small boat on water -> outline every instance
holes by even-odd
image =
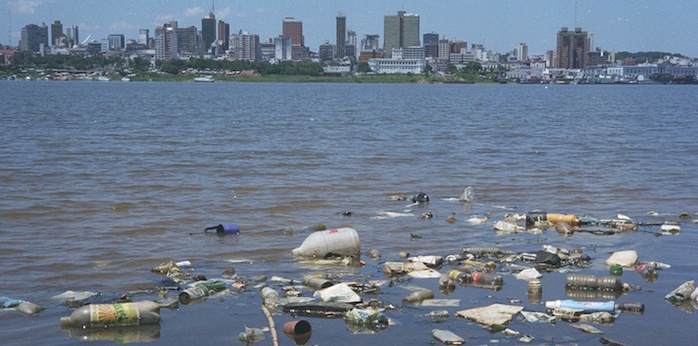
[[[98,81],[110,81],[110,78],[106,76],[99,76],[95,79]]]
[[[129,82],[132,80],[128,77],[122,77],[121,80],[123,82]]]
[[[194,82],[213,82],[215,81],[213,77],[211,76],[199,76],[201,77],[196,77],[194,78]]]

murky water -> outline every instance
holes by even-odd
[[[544,211],[612,218],[621,213],[641,221],[679,220],[678,213],[698,214],[698,104],[695,86],[426,85],[34,82],[0,82],[2,101],[0,144],[0,255],[5,280],[0,295],[32,301],[48,309],[32,317],[8,310],[0,313],[0,338],[10,344],[74,344],[78,340],[59,328],[59,318],[72,310],[49,298],[68,290],[101,292],[107,298],[154,286],[160,277],[149,269],[167,260],[190,260],[197,272],[213,278],[232,266],[240,276],[275,275],[292,278],[325,271],[348,274],[343,279],[384,279],[383,262],[398,260],[400,250],[419,255],[449,255],[468,245],[498,245],[515,252],[536,252],[543,244],[582,249],[594,259],[584,273],[606,275],[605,259],[615,250],[636,249],[641,259],[670,263],[673,268],[660,271],[658,282],[647,283],[628,267],[620,279],[643,288],[618,298],[620,302],[644,302],[647,311],[641,316],[621,314],[612,325],[600,326],[603,336],[631,344],[688,344],[694,341],[696,317],[665,302],[664,295],[685,281],[698,279],[694,253],[698,226],[682,218],[680,235],[656,237],[657,227],[641,228],[638,232],[608,236],[580,233],[565,238],[552,231],[541,234],[495,234],[491,225],[509,212]],[[417,279],[387,287],[373,297],[400,307],[384,313],[397,323],[376,334],[354,334],[341,319],[310,318],[313,344],[430,344],[432,329],[448,329],[464,337],[469,344],[517,343],[517,338],[490,333],[473,322],[452,315],[457,311],[497,303],[520,305],[531,311],[543,311],[545,306],[526,300],[526,283],[504,272],[505,285],[499,292],[459,287],[449,297],[438,292],[436,279]],[[233,344],[244,327],[266,326],[258,291],[250,290],[163,312],[159,329],[140,332],[163,344]],[[301,263],[290,255],[309,233],[283,235],[279,228],[320,223],[333,227],[353,226],[360,234],[362,253],[377,248],[383,256],[378,261],[363,255],[365,267],[313,266]],[[599,336],[584,333],[561,321],[554,325],[526,322],[517,317],[508,326],[543,343],[597,343]],[[408,284],[434,289],[438,298],[460,299],[447,321],[435,324],[422,316],[434,308],[401,306]],[[564,273],[543,274],[543,300],[565,299]],[[240,236],[201,235],[205,227],[221,223],[239,223]],[[422,190],[432,199],[427,206],[409,207],[409,202],[390,200],[390,194],[410,196]],[[445,200],[460,195],[466,186],[473,186],[476,199],[469,204]],[[145,335],[93,334],[89,337],[117,341]],[[375,218],[380,211],[409,212],[413,217]],[[485,224],[470,226],[465,219],[492,213]],[[274,317],[278,328],[295,317],[280,313]],[[419,218],[422,212],[432,212],[434,219]],[[352,211],[350,218],[338,215],[341,211]],[[293,342],[280,334],[282,345]]]

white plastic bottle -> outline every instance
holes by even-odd
[[[615,312],[615,301],[599,302],[583,302],[572,300],[556,300],[554,301],[548,301],[545,303],[546,309],[560,309],[558,308],[568,309],[581,310],[585,312],[597,312],[602,311]]]
[[[358,256],[360,253],[360,246],[358,233],[352,228],[347,227],[316,232],[309,235],[299,247],[292,250],[294,256],[306,257],[323,258],[328,254],[332,254],[344,256]]]
[[[133,326],[155,324],[160,323],[160,306],[156,303],[152,301],[141,301],[137,302],[108,304],[91,304],[83,306],[75,310],[70,316],[61,318],[61,328],[77,327],[82,328],[119,326]]]

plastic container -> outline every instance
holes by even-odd
[[[156,303],[152,301],[134,302],[110,304],[91,304],[83,306],[77,309],[69,316],[60,318],[61,328],[68,328],[72,327],[83,328],[100,328],[116,326],[134,326],[156,324],[160,323],[160,306]]]
[[[432,290],[428,289],[423,289],[421,290],[415,291],[403,298],[402,302],[406,305],[409,304],[414,304],[421,303],[423,300],[428,299],[433,299],[434,297],[434,293]]]
[[[537,304],[541,302],[542,294],[542,286],[540,280],[534,279],[536,280],[530,280],[528,284],[527,293],[528,298],[529,302],[533,304]]]
[[[239,234],[240,232],[239,225],[235,224],[218,224],[220,225],[205,228],[205,232],[206,232],[210,230],[216,230],[216,233],[221,234]]]
[[[282,331],[283,329],[284,334],[291,338],[298,345],[302,345],[306,344],[309,340],[312,334],[312,328],[309,322],[305,320],[293,320],[295,321],[286,322],[283,326]]]
[[[470,246],[462,248],[462,253],[466,255],[469,254],[478,257],[490,255],[491,256],[508,255],[514,253],[495,246]]]
[[[548,301],[545,303],[546,309],[567,309],[580,310],[587,313],[594,312],[604,311],[611,312],[615,311],[615,301],[599,302],[589,302],[570,300],[556,300],[554,301]]]
[[[344,256],[354,256],[358,257],[360,254],[360,245],[358,233],[352,228],[347,227],[316,232],[309,235],[299,247],[292,250],[292,255],[300,257],[306,257],[323,258],[330,254],[334,254]]]
[[[469,284],[492,285],[503,285],[503,279],[500,275],[485,273],[479,271],[459,270],[452,270],[448,274],[449,278],[462,285]]]
[[[318,290],[326,288],[331,286],[335,284],[331,281],[314,275],[304,275],[302,278],[302,282],[304,285],[309,287],[315,290]]]
[[[565,284],[567,288],[592,290],[615,291],[624,291],[628,286],[615,277],[607,276],[598,277],[593,275],[585,274],[567,274]]]
[[[656,269],[649,265],[644,264],[640,264],[635,267],[635,271],[641,275],[643,279],[647,282],[655,282],[658,278],[658,273]]]
[[[571,225],[576,225],[580,223],[579,217],[578,219],[577,216],[570,214],[565,214],[547,213],[546,216],[546,220],[552,223],[565,222]]]

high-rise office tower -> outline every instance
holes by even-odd
[[[209,51],[213,42],[216,40],[216,21],[215,16],[211,11],[208,16],[203,18],[202,19],[201,31],[202,35],[202,40],[205,50]]]
[[[555,68],[578,69],[586,68],[588,64],[589,42],[587,35],[587,33],[580,28],[577,28],[573,31],[569,31],[567,27],[563,27],[557,34],[557,42],[555,64]]]
[[[149,36],[149,29],[140,29],[139,32],[139,37],[137,42],[140,44],[144,44],[146,45],[148,44]]]
[[[419,15],[415,14],[409,14],[404,11],[398,11],[398,15],[386,15],[384,18],[384,53],[387,58],[392,58],[392,48],[401,48],[421,45],[420,44],[419,39]]]
[[[525,43],[521,43],[518,45],[517,52],[517,60],[521,62],[524,62],[528,60],[528,47]]]
[[[229,47],[230,25],[221,20],[219,20],[218,25],[218,40],[221,41],[221,44],[222,52],[228,51]]]
[[[344,13],[340,12],[336,18],[336,53],[335,58],[340,59],[344,58],[346,55],[346,17]]]
[[[309,49],[305,47],[304,42],[303,29],[303,25],[302,21],[295,19],[291,17],[286,17],[288,18],[284,18],[282,30],[283,36],[291,38],[292,48],[292,60],[301,60],[308,57],[309,53]]]
[[[303,27],[302,21],[294,19],[293,17],[287,17],[283,19],[282,35],[291,39],[292,46],[304,46]]]
[[[41,27],[35,24],[29,24],[22,28],[21,32],[20,51],[24,51],[35,52],[40,51],[42,44],[44,47],[48,46],[48,28],[43,22]]]
[[[423,35],[424,52],[426,57],[438,57],[438,47],[439,35],[436,33],[427,33]]]
[[[58,20],[55,20],[51,25],[51,39],[50,44],[53,45],[60,45],[60,41],[62,36],[64,36],[62,23]]]
[[[79,34],[78,27],[76,26],[72,26],[66,29],[66,35],[67,37],[70,42],[71,47],[79,45],[81,43],[79,40]]]

